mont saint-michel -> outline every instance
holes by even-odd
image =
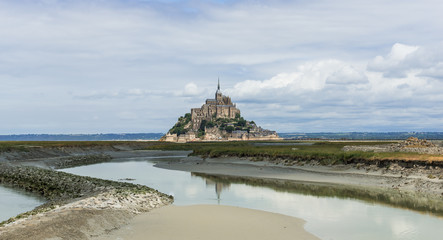
[[[217,88],[214,99],[206,99],[205,103],[199,108],[192,108],[190,113],[187,113],[179,118],[177,122],[161,140],[172,142],[207,141],[228,141],[251,140],[276,140],[280,139],[278,135],[275,131],[264,129],[259,126],[253,121],[248,121],[243,118],[240,111],[230,97],[223,95],[220,89],[220,81],[218,81]]]

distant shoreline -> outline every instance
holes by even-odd
[[[355,140],[404,140],[412,136],[422,139],[435,140],[443,140],[443,132],[309,132],[305,133],[299,132],[278,132],[279,136],[286,140],[342,140],[346,141]],[[145,140],[154,141],[159,140],[166,133],[98,133],[94,134],[0,134],[0,141],[147,141]]]

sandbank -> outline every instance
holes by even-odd
[[[330,166],[312,165],[306,164],[302,166],[297,165],[289,166],[273,163],[266,161],[251,161],[234,157],[210,158],[203,159],[199,157],[189,157],[185,158],[165,161],[158,161],[155,166],[161,168],[214,175],[219,175],[241,177],[248,177],[264,179],[274,179],[303,182],[323,183],[354,186],[356,187],[398,190],[407,192],[424,194],[434,198],[441,199],[443,195],[443,179],[437,178],[430,178],[428,173],[419,169],[406,170],[393,170],[386,168],[380,168],[376,167],[372,169],[358,168],[354,165],[336,165]]]
[[[239,239],[245,240],[252,239],[257,240],[264,239],[289,239],[293,240],[304,239],[320,239],[315,236],[305,231],[303,227],[305,222],[303,220],[284,215],[262,211],[236,207],[215,205],[172,206],[174,205],[151,210],[153,211],[141,214],[130,220],[129,224],[108,234],[90,238],[99,240],[110,239],[129,239],[133,240],[142,239],[154,239],[158,240],[175,239],[187,240],[210,239],[214,240]]]
[[[11,240],[31,239],[35,240],[52,239],[79,239],[77,240],[89,239],[94,236],[100,236],[127,224],[134,216],[171,203],[171,199],[166,198],[163,194],[157,192],[139,193],[124,192],[120,193],[114,190],[81,199],[75,201],[61,206],[53,206],[53,209],[32,215],[26,216],[0,227],[0,239]]]

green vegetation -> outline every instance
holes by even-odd
[[[201,122],[199,130],[201,130],[204,134],[205,128],[211,128],[215,126],[217,126],[215,125],[217,124],[212,121],[202,120],[202,122]]]
[[[226,118],[217,118],[215,113],[210,120],[201,120],[200,126],[198,130],[197,137],[202,137],[205,133],[205,129],[217,127],[220,131],[226,130],[229,134],[236,130],[246,131],[249,132],[251,128],[256,127],[255,122],[251,121],[252,122],[247,122],[240,114],[236,114],[236,117],[232,119]],[[187,113],[183,116],[179,117],[177,122],[169,131],[169,133],[174,134],[180,135],[185,134],[193,127],[188,125],[191,121],[191,113]]]
[[[226,126],[225,129],[228,133],[232,133],[235,129],[234,126]]]
[[[178,119],[178,121],[169,131],[170,133],[179,135],[184,134],[189,130],[186,128],[185,128],[187,124],[191,121],[191,115],[190,113],[186,113],[184,116],[180,116]]]
[[[345,152],[341,151],[342,147],[350,143],[318,142],[311,145],[257,145],[252,142],[212,142],[210,143],[191,143],[176,145],[178,144],[161,144],[149,147],[149,149],[180,150],[191,150],[193,151],[192,155],[199,155],[205,157],[219,157],[224,156],[247,157],[254,158],[257,160],[262,160],[266,158],[271,159],[308,160],[317,160],[325,164],[341,163],[351,159],[364,158],[369,159],[373,157],[375,153],[361,152]]]
[[[234,119],[220,118],[216,119],[215,121],[215,125],[219,127],[220,130],[225,130],[229,133],[230,133],[235,130],[248,131],[255,126],[255,122],[252,121],[248,123],[244,118],[239,115],[241,114],[236,114],[236,116]]]
[[[22,151],[20,152],[27,151],[27,149],[24,145],[20,145],[15,142],[0,142],[0,153],[3,152]]]
[[[412,161],[416,160],[423,161],[430,161],[427,159],[433,159],[433,161],[443,161],[442,156],[436,156],[425,154],[398,152],[360,152],[362,151],[346,152],[342,151],[343,147],[349,145],[370,145],[389,144],[389,142],[309,142],[313,145],[293,145],[301,142],[282,141],[280,146],[277,142],[272,142],[267,145],[262,142],[200,142],[180,144],[157,142],[146,149],[167,150],[192,150],[192,155],[198,155],[204,157],[219,157],[223,156],[244,157],[248,157],[259,161],[267,159],[272,160],[284,159],[288,165],[298,161],[308,161],[315,160],[324,165],[364,161],[370,161],[399,160]]]
[[[351,162],[366,161],[401,160],[408,161],[439,162],[443,161],[443,155],[434,155],[403,152],[362,152],[358,151],[350,152],[345,152],[341,150],[344,146],[355,145],[373,145],[388,144],[392,142],[359,142],[355,141],[343,142],[314,142],[304,141],[304,143],[310,143],[313,145],[300,145],[301,141],[273,141],[266,145],[266,142],[247,142],[243,141],[235,142],[196,142],[180,144],[155,141],[151,142],[103,141],[47,141],[32,141],[28,142],[0,142],[0,152],[23,151],[28,151],[33,148],[50,147],[112,147],[118,145],[127,145],[134,149],[171,150],[188,150],[193,151],[192,155],[199,155],[205,157],[217,157],[224,156],[247,157],[254,159],[258,161],[267,159],[271,160],[284,159],[289,163],[297,161],[305,161],[316,160],[323,164],[334,164]],[[204,131],[199,131],[200,136],[204,134]]]
[[[111,146],[120,143],[120,142],[114,141],[0,141],[0,152],[22,151],[27,151],[31,148],[36,147],[85,147],[106,146]],[[121,143],[125,143],[126,142],[121,142]]]
[[[20,152],[26,152],[34,148],[42,148],[40,147],[49,148],[59,148],[63,147],[68,148],[80,147],[84,148],[93,147],[111,147],[118,145],[130,145],[132,148],[137,149],[145,148],[147,146],[151,145],[151,142],[144,142],[114,141],[0,141],[0,153],[5,152],[19,151]]]

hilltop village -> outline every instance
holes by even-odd
[[[205,103],[199,108],[192,108],[191,113],[187,113],[179,118],[177,122],[161,140],[171,142],[209,141],[230,141],[253,140],[279,140],[280,138],[276,132],[264,129],[256,125],[254,121],[248,121],[241,117],[240,111],[232,101],[229,96],[224,96],[220,89],[220,83],[218,82],[217,90],[214,99],[207,99]]]

